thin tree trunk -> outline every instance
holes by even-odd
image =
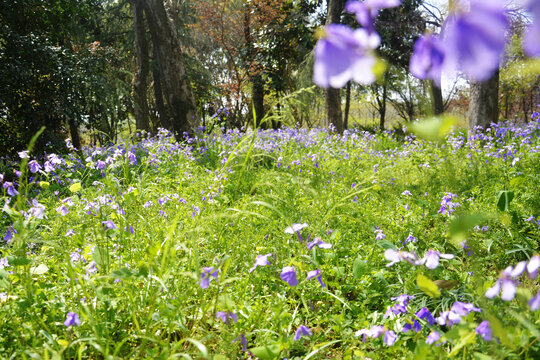
[[[337,132],[342,133],[343,131],[343,120],[341,106],[341,98],[339,89],[329,88],[325,90],[325,94],[326,116],[328,125],[332,124],[335,128]],[[326,25],[336,23],[340,23],[341,19],[341,14],[344,8],[345,3],[344,0],[327,0],[327,12]]]
[[[187,77],[185,63],[181,49],[180,43],[176,29],[174,25],[169,19],[162,0],[146,0],[144,9],[154,46],[154,53],[158,62],[159,72],[168,111],[172,119],[172,129],[177,138],[181,138],[184,132],[191,132],[192,129],[197,126],[200,120],[197,113],[190,83]]]
[[[144,24],[144,15],[141,0],[133,0],[131,3],[133,15],[135,46],[136,51],[138,68],[133,81],[134,113],[136,124],[136,128],[140,130],[150,131],[149,118],[149,114],[147,96],[149,69],[149,63],[148,42],[146,36],[146,32]]]
[[[498,122],[498,99],[499,77],[499,70],[488,80],[481,82],[475,82],[471,81],[470,89],[469,120],[469,128],[470,130],[477,126],[488,127],[493,122]]]
[[[432,106],[433,114],[436,115],[440,115],[440,114],[444,113],[444,106],[441,88],[432,80],[430,80],[430,87],[432,99]]]
[[[351,92],[351,82],[350,80],[347,84],[346,89],[346,98],[344,116],[343,126],[344,130],[348,130],[348,121],[350,108]]]

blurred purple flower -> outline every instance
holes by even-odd
[[[315,59],[313,81],[318,85],[325,88],[331,87],[336,88],[343,87],[350,79],[361,84],[370,84],[375,81],[375,76],[372,69],[377,61],[372,52],[380,45],[380,37],[375,33],[370,34],[364,29],[358,29],[354,30],[345,25],[337,24],[331,24],[326,27],[325,34],[317,43],[315,47]]]
[[[10,226],[8,229],[4,238],[5,242],[8,243],[10,242],[14,235],[15,234],[17,234],[17,231],[12,227],[14,226]]]
[[[79,326],[81,323],[77,313],[73,312],[68,312],[67,317],[66,315],[66,320],[64,321],[64,325],[67,327],[75,325]]]
[[[244,334],[240,334],[239,336],[235,338],[232,342],[234,343],[238,341],[242,344],[242,350],[245,351],[247,350],[247,340]]]
[[[536,311],[540,306],[540,289],[535,296],[530,299],[528,303],[530,308],[532,311]]]
[[[405,306],[408,306],[410,302],[410,300],[415,298],[415,296],[413,295],[403,294],[396,297],[392,297],[391,300],[396,302]]]
[[[118,228],[111,219],[106,221],[102,221],[102,225],[104,228],[105,229],[118,229]]]
[[[428,344],[432,344],[436,342],[440,339],[440,333],[436,331],[432,331],[428,336],[426,339],[426,343]]]
[[[315,246],[317,246],[320,248],[324,249],[328,249],[332,248],[332,244],[326,243],[322,241],[319,237],[315,237],[313,241],[307,243],[307,247],[309,251],[310,250]]]
[[[535,278],[537,276],[538,270],[540,267],[540,256],[536,255],[533,255],[533,256],[529,261],[527,265],[527,272],[531,278]]]
[[[449,70],[460,69],[471,79],[479,81],[487,80],[499,66],[500,58],[505,46],[505,37],[509,24],[506,14],[503,0],[470,0],[470,10],[466,12],[459,9],[449,16],[443,25],[442,37],[444,44],[445,53],[444,68]]]
[[[401,261],[406,261],[413,265],[420,265],[424,263],[420,260],[416,254],[410,252],[404,251],[399,251],[391,249],[387,249],[384,254],[385,258],[391,262],[386,265],[388,267],[393,265]]]
[[[303,242],[303,239],[300,233],[301,230],[309,226],[308,225],[307,223],[300,224],[294,223],[292,226],[288,227],[284,230],[285,233],[292,234],[296,233],[300,242]]]
[[[397,339],[397,336],[395,332],[391,330],[385,331],[384,342],[387,346],[393,346]]]
[[[445,57],[443,44],[437,35],[426,34],[419,38],[414,45],[414,51],[410,60],[410,70],[411,74],[420,79],[429,79],[434,80],[436,84],[440,87],[443,62]]]
[[[326,286],[322,280],[321,275],[321,270],[317,269],[318,270],[313,270],[308,272],[307,277],[306,279],[309,280],[316,277],[320,284],[322,288],[326,287]]]
[[[294,341],[298,341],[301,337],[306,336],[312,336],[312,332],[309,328],[304,325],[300,325],[296,332],[295,331]]]
[[[510,266],[503,270],[500,275],[499,278],[494,285],[485,292],[485,297],[492,299],[501,292],[501,299],[505,301],[511,301],[514,297],[517,290],[517,281],[512,278],[512,274],[513,275],[517,274],[511,266]]]
[[[442,326],[446,324],[449,328],[450,327],[461,322],[461,315],[451,310],[447,310],[440,313],[438,318],[436,318],[437,323]]]
[[[483,322],[479,324],[480,325],[475,328],[476,332],[486,341],[490,341],[492,338],[492,332],[488,321],[483,321]]]
[[[386,238],[386,236],[381,229],[377,229],[375,230],[376,236],[376,240],[382,240]]]
[[[408,242],[417,243],[418,239],[411,234],[404,240],[404,244],[407,244]]]
[[[370,32],[374,31],[373,27],[373,23],[379,12],[379,11],[383,9],[396,7],[401,4],[401,0],[366,0],[362,2],[353,0],[347,2],[345,6],[345,10],[350,13],[354,13],[359,24],[370,31]]]
[[[467,316],[470,312],[474,311],[476,312],[480,312],[482,311],[478,308],[473,305],[475,304],[470,303],[466,303],[458,301],[455,301],[451,308],[451,311],[460,315],[461,316]]]
[[[280,276],[281,280],[282,280],[287,283],[291,286],[293,287],[298,285],[298,282],[296,272],[293,266],[288,266],[283,268],[281,273]]]
[[[227,312],[222,311],[218,311],[217,313],[216,311],[216,318],[221,319],[225,324],[229,324],[229,319],[232,319],[236,324],[238,321],[238,317],[236,313],[231,312],[227,311]]]
[[[417,334],[420,330],[421,332],[422,327],[420,323],[416,320],[415,319],[412,325],[410,323],[406,323],[402,330],[405,334],[406,333],[411,330],[414,330]]]
[[[273,253],[269,253],[265,255],[257,255],[256,260],[254,265],[249,271],[250,273],[254,271],[258,266],[265,266],[270,264],[269,260],[268,262],[268,256],[269,258],[272,254]]]
[[[439,258],[448,259],[453,259],[455,255],[451,254],[443,254],[437,251],[433,250],[428,250],[425,255],[421,262],[426,264],[425,265],[426,267],[430,269],[434,269],[438,267],[439,263]]]
[[[533,19],[526,32],[524,36],[523,43],[523,48],[528,56],[540,56],[540,1],[536,0],[529,0],[526,5],[526,9],[533,15]]]
[[[214,271],[214,267],[204,267],[202,272],[201,273],[200,282],[200,286],[203,290],[204,289],[208,288],[212,277],[214,278],[217,283],[218,279],[218,274],[219,270]]]

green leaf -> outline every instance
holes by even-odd
[[[495,316],[491,314],[487,313],[486,314],[487,319],[489,322],[489,324],[494,336],[498,338],[502,344],[512,348],[514,347],[512,341],[509,339],[507,330],[504,328],[502,322]]]
[[[365,274],[366,267],[366,263],[365,262],[361,257],[357,257],[354,262],[353,267],[353,276],[358,279],[359,278],[361,278],[363,274]]]
[[[129,278],[133,275],[130,269],[124,267],[118,270],[113,271],[112,273],[113,277],[121,279],[123,279]]]
[[[75,193],[81,190],[82,188],[82,186],[80,182],[79,182],[72,184],[69,188],[69,189],[71,193]]]
[[[514,197],[514,191],[499,191],[498,196],[497,207],[502,211],[506,211],[508,208],[510,203]]]
[[[443,116],[441,117],[435,117],[430,119],[424,120],[414,124],[410,127],[413,133],[419,137],[434,141],[442,139],[450,132],[453,127],[457,122],[456,117],[452,116]]]
[[[19,257],[9,256],[7,257],[9,265],[14,266],[23,266],[27,265],[31,263],[31,260],[23,257]]]
[[[460,338],[459,342],[458,343],[452,350],[449,355],[449,356],[453,356],[457,355],[464,346],[474,343],[476,338],[476,332],[472,330],[468,330],[462,329],[464,330],[459,332]]]
[[[231,298],[230,295],[227,294],[219,296],[218,300],[219,304],[222,309],[231,311],[234,310],[235,304]]]
[[[394,244],[393,244],[387,240],[379,240],[375,242],[377,245],[385,250],[390,249],[397,250],[397,249]]]
[[[441,294],[436,284],[431,280],[425,276],[421,274],[417,274],[417,284],[420,289],[429,296],[433,298],[438,298]]]
[[[41,264],[36,267],[32,267],[29,272],[33,275],[40,275],[46,273],[49,269],[46,265],[42,264]]]
[[[256,357],[262,360],[264,360],[269,359],[267,360],[275,359],[279,357],[280,350],[280,346],[278,345],[265,345],[267,346],[263,346],[252,348],[250,350],[255,356]]]
[[[213,358],[213,360],[228,360],[230,359],[226,356],[218,354],[219,355],[214,355]]]
[[[93,252],[92,257],[94,261],[95,261],[99,268],[102,268],[108,265],[109,261],[109,254],[107,250],[105,248],[96,246]]]

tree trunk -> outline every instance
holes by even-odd
[[[325,94],[326,116],[328,125],[332,124],[335,128],[337,132],[342,133],[343,131],[343,122],[341,106],[341,98],[339,89],[329,88],[325,90]],[[341,19],[341,14],[344,8],[345,0],[327,0],[327,12],[326,25],[334,23],[340,23]]]
[[[133,0],[131,3],[133,15],[135,46],[136,51],[138,68],[133,81],[134,113],[136,124],[138,130],[150,131],[149,118],[149,114],[147,96],[149,69],[149,60],[148,45],[144,23],[144,15],[141,0]]]
[[[166,106],[172,119],[172,129],[177,138],[181,138],[184,132],[191,132],[192,129],[197,126],[200,120],[197,113],[190,83],[186,73],[185,61],[181,50],[180,43],[176,29],[174,25],[169,19],[162,0],[146,0],[144,8],[154,47],[154,53],[156,57],[159,69],[159,73],[166,101]]]
[[[77,124],[74,118],[70,117],[68,119],[68,123],[69,125],[72,144],[77,150],[81,149],[80,137]]]
[[[172,122],[169,113],[168,113],[163,100],[163,91],[161,83],[161,78],[158,66],[156,62],[152,63],[152,70],[154,82],[154,95],[156,103],[156,107],[158,112],[161,125],[164,129],[172,129]]]
[[[432,98],[432,106],[433,114],[437,116],[438,115],[440,115],[444,113],[444,106],[441,88],[432,80],[430,80],[430,87]]]
[[[350,109],[351,91],[351,82],[350,80],[347,84],[346,89],[346,97],[345,106],[344,117],[343,126],[344,130],[348,130],[348,122]]]
[[[498,122],[498,99],[499,77],[499,70],[488,80],[481,82],[475,82],[471,81],[470,90],[469,119],[469,129],[471,130],[476,126],[488,127],[493,122]]]
[[[252,77],[252,95],[253,105],[255,112],[255,116],[257,125],[263,127],[261,128],[267,129],[269,125],[265,124],[261,124],[264,117],[264,82],[262,77],[260,73],[259,73]]]

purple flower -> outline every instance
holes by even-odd
[[[420,79],[431,79],[435,81],[438,86],[440,86],[443,62],[445,55],[443,45],[438,36],[427,34],[419,38],[415,44],[413,53],[410,60],[410,70],[411,74]]]
[[[323,288],[326,287],[326,286],[322,280],[321,275],[321,270],[317,269],[318,270],[313,270],[308,272],[307,276],[307,280],[309,280],[316,277],[319,282]]]
[[[27,150],[25,150],[23,151],[18,152],[19,157],[22,159],[28,159],[29,157],[28,153],[30,152]]]
[[[3,189],[6,189],[8,195],[11,196],[15,196],[19,194],[17,190],[15,188],[13,183],[11,182],[4,182],[2,186],[3,186]]]
[[[401,313],[406,313],[406,306],[405,306],[402,304],[396,304],[388,307],[387,310],[384,315],[383,318],[385,318],[389,317],[392,313],[396,315],[400,314]]]
[[[242,344],[242,350],[245,351],[247,350],[247,340],[244,334],[240,334],[239,336],[235,338],[232,342],[234,343],[238,341]]]
[[[67,317],[66,315],[66,320],[64,321],[64,325],[67,327],[75,325],[79,326],[80,324],[81,323],[77,313],[73,312],[68,312]]]
[[[408,242],[417,243],[418,239],[411,234],[404,240],[404,244],[407,244]]]
[[[10,226],[8,229],[4,238],[7,244],[8,243],[10,242],[14,235],[15,234],[17,234],[17,231],[12,227],[14,226]]]
[[[485,292],[485,296],[491,299],[501,292],[501,299],[505,301],[511,301],[514,297],[517,290],[517,282],[512,278],[512,274],[517,274],[513,270],[512,266],[508,266],[505,270],[501,272],[499,278],[494,285]]]
[[[69,212],[69,208],[64,205],[62,205],[55,209],[56,211],[57,212],[63,216],[67,215]]]
[[[430,269],[434,269],[438,267],[439,263],[439,258],[448,259],[453,259],[455,255],[451,254],[443,254],[437,251],[433,250],[428,250],[426,254],[422,260],[420,262],[425,263],[426,267]]]
[[[9,266],[8,260],[7,257],[3,257],[5,258],[0,258],[0,269],[4,269],[4,268]]]
[[[35,173],[36,173],[41,170],[41,165],[35,160],[33,160],[28,163],[30,171],[30,172]]]
[[[440,313],[438,318],[436,318],[437,323],[442,326],[446,324],[449,328],[455,324],[459,324],[461,320],[461,316],[457,313],[451,310],[447,310],[449,311],[444,311]]]
[[[397,339],[397,336],[395,332],[391,330],[385,331],[384,342],[387,346],[393,346]]]
[[[298,238],[300,242],[303,242],[303,239],[300,233],[301,230],[309,226],[308,225],[307,223],[301,224],[296,224],[296,223],[291,226],[286,228],[284,232],[290,234],[292,234],[296,233]]]
[[[413,265],[419,265],[423,264],[421,259],[419,260],[417,255],[413,253],[404,251],[398,251],[391,249],[387,249],[384,254],[385,258],[391,262],[386,265],[388,267],[393,265],[401,261],[406,261]]]
[[[438,212],[439,213],[443,215],[450,215],[454,212],[456,207],[460,207],[461,205],[460,204],[456,202],[456,203],[452,202],[452,199],[457,197],[457,195],[455,194],[449,193],[447,192],[443,197],[441,202],[440,205],[441,206]]]
[[[416,315],[419,319],[423,319],[426,320],[432,327],[435,323],[435,319],[429,310],[425,307],[424,307],[416,313]]]
[[[319,237],[315,237],[313,241],[307,243],[308,250],[311,250],[314,246],[318,246],[320,248],[324,249],[328,249],[332,248],[332,244],[326,243],[321,240],[320,239]]]
[[[102,226],[106,229],[118,229],[118,228],[111,219],[106,221],[102,221]]]
[[[407,333],[408,331],[413,330],[417,333],[420,331],[421,331],[422,327],[418,321],[416,320],[415,319],[412,325],[410,323],[406,323],[402,331],[404,332],[402,333]]]
[[[315,59],[313,81],[318,85],[325,88],[331,87],[336,88],[343,87],[350,79],[361,84],[369,84],[375,81],[375,76],[372,69],[376,62],[372,51],[380,45],[380,37],[375,33],[370,33],[364,29],[358,29],[354,30],[345,25],[337,24],[331,24],[326,27],[325,34],[317,43],[315,47]]]
[[[432,344],[436,342],[440,339],[440,333],[436,331],[432,331],[428,336],[426,339],[426,343],[428,344]]]
[[[287,283],[291,286],[293,287],[298,285],[298,282],[296,273],[295,268],[291,266],[283,267],[280,277],[283,281]]]
[[[214,271],[214,267],[204,267],[200,278],[200,286],[203,290],[204,289],[208,288],[212,277],[214,278],[217,283],[218,279],[218,274],[219,270]]]
[[[382,240],[386,238],[386,236],[381,229],[377,229],[375,230],[376,236],[376,240]]]
[[[536,311],[540,306],[540,290],[539,290],[536,295],[529,300],[529,306],[532,311]]]
[[[295,331],[294,341],[298,341],[301,337],[306,336],[312,336],[312,333],[310,329],[304,325],[300,325],[296,332]]]
[[[378,325],[374,325],[369,329],[364,329],[358,330],[354,335],[358,337],[363,335],[363,340],[364,342],[366,337],[377,338],[385,332],[385,328],[382,326]]]
[[[410,302],[410,300],[415,298],[415,296],[413,295],[403,294],[396,297],[392,297],[391,300],[396,301],[396,302],[405,306],[408,306]]]
[[[470,0],[470,10],[466,12],[459,10],[450,15],[444,23],[442,36],[446,53],[444,64],[444,68],[449,70],[460,69],[471,78],[478,81],[487,80],[499,66],[500,57],[505,47],[505,37],[509,24],[505,11],[503,0]]]
[[[475,329],[478,334],[486,341],[490,341],[492,338],[492,332],[488,321],[483,321],[483,322],[479,324],[479,326]]]
[[[458,301],[456,301],[452,306],[451,311],[460,315],[461,316],[467,316],[470,312],[474,311],[476,312],[480,312],[482,311],[478,308],[473,305],[475,304],[470,303],[466,303]]]
[[[347,2],[345,7],[346,11],[350,13],[354,13],[359,24],[368,29],[370,32],[373,31],[373,22],[380,10],[399,6],[401,4],[401,0],[366,0],[362,2],[353,0]]]
[[[268,257],[269,257],[273,254],[269,253],[265,255],[257,255],[256,260],[254,265],[249,271],[250,273],[254,271],[258,266],[265,266],[270,264],[269,260],[268,262]]]
[[[537,276],[538,270],[540,267],[540,256],[536,255],[534,255],[529,261],[527,265],[527,272],[531,278],[535,278]]]
[[[406,191],[403,191],[401,195],[406,196],[412,196],[412,193],[408,190],[404,190]]]
[[[524,36],[523,47],[528,56],[540,56],[540,2],[536,0],[529,0],[527,4],[527,9],[533,16],[533,20],[527,31]]]
[[[217,313],[216,311],[216,318],[221,319],[225,324],[229,324],[229,319],[232,319],[236,324],[238,321],[238,317],[236,313],[231,312],[227,311],[227,312],[222,311],[218,311]]]

